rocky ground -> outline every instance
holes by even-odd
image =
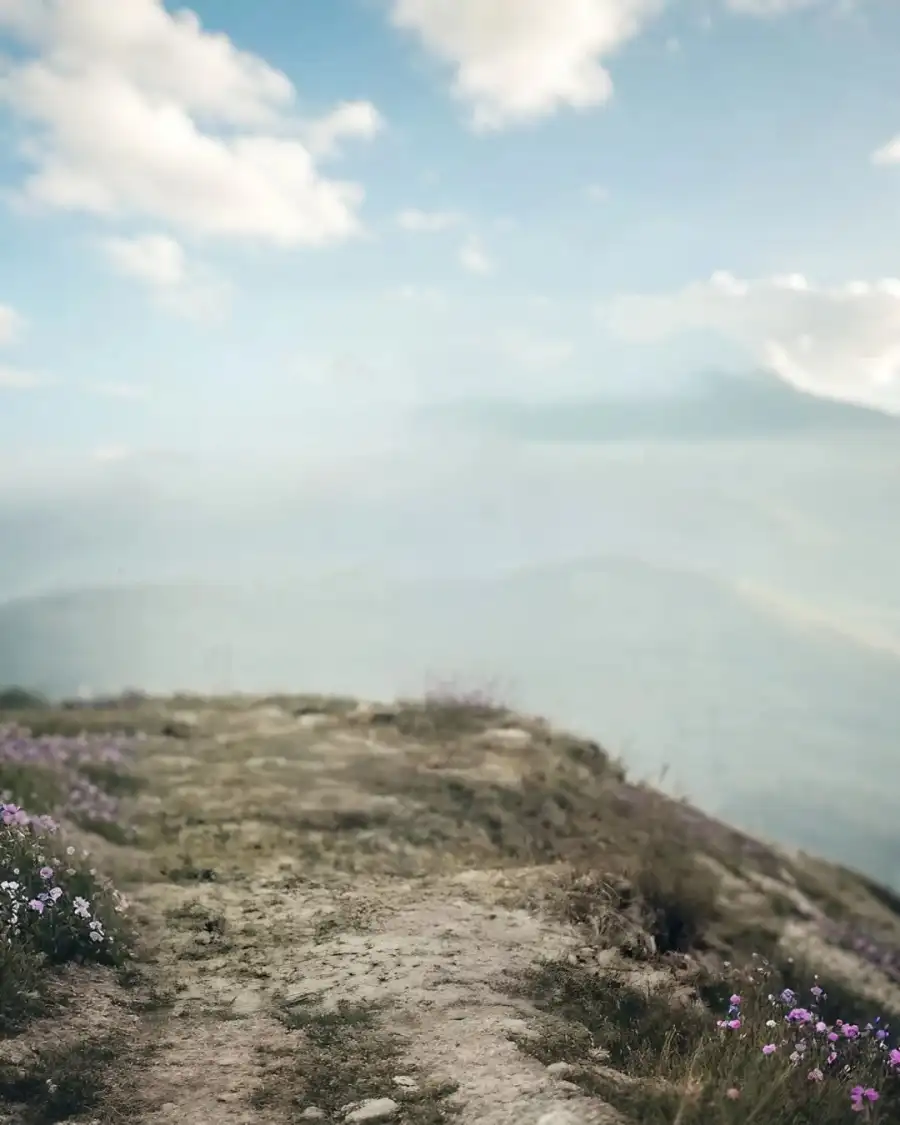
[[[76,1002],[0,1046],[0,1062],[23,1067],[43,1047],[74,1051],[75,1066],[104,1065],[103,1095],[77,1121],[208,1125],[393,1122],[403,1125],[595,1125],[629,1120],[599,1089],[613,1070],[583,1011],[551,997],[615,980],[665,996],[676,1013],[728,960],[760,953],[771,959],[800,958],[841,980],[855,994],[900,1014],[900,986],[890,960],[859,953],[860,934],[883,951],[900,950],[900,901],[846,870],[762,845],[642,785],[633,785],[598,746],[501,708],[448,700],[380,706],[324,697],[215,698],[133,699],[29,716],[43,730],[127,730],[141,737],[133,762],[142,786],[125,808],[132,839],[115,842],[87,833],[81,839],[125,894],[141,937],[142,961],[127,973],[72,968],[62,983]],[[21,1106],[0,1100],[0,1121],[33,1122]]]

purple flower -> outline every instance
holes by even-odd
[[[808,1010],[801,1008],[793,1008],[787,1014],[786,1019],[791,1022],[800,1023],[804,1023],[809,1022],[812,1018],[811,1014]]]
[[[809,1081],[821,1082],[824,1077],[823,1072],[819,1068],[815,1068],[810,1070],[807,1077]]]
[[[817,985],[815,985],[810,990],[812,995],[818,999],[819,997],[823,995],[823,989]]]
[[[828,1041],[833,1042],[837,1041],[839,1039],[839,1035],[833,1031],[828,1033],[827,1037]]]
[[[900,1067],[900,1049],[894,1048],[890,1051],[889,1060],[891,1066],[896,1068]]]
[[[740,1005],[742,1000],[741,996],[737,994],[732,994],[729,1001],[732,1006],[736,1007]]]
[[[785,988],[780,995],[780,999],[787,1004],[793,1004],[795,998],[795,994],[790,988]]]
[[[38,899],[31,899],[28,904],[31,909],[35,910],[38,914],[42,914],[45,908],[44,902]]]
[[[816,1032],[821,1033],[825,1032],[827,1029],[827,1025],[822,1021],[818,1021],[815,1026]]]
[[[775,1052],[777,1048],[775,1044],[771,1043],[763,1046],[762,1049],[762,1053],[767,1056],[771,1055]]]
[[[731,1029],[736,1030],[741,1027],[741,1020],[736,1018],[729,1021],[727,1026]]]
[[[842,1029],[845,1037],[851,1039],[859,1037],[859,1030],[858,1025],[852,1024],[847,1024]]]
[[[866,1101],[873,1103],[877,1101],[880,1095],[874,1088],[869,1087],[865,1088],[858,1084],[851,1091],[851,1097],[852,1109],[857,1112],[862,1111],[864,1107],[863,1102]]]
[[[52,868],[48,866],[44,866],[39,869],[39,874],[41,878],[47,880],[52,878],[54,873]]]

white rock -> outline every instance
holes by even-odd
[[[305,713],[297,717],[296,721],[299,726],[304,729],[317,729],[326,726],[331,726],[336,725],[337,719],[333,716],[323,712],[312,712]]]
[[[372,1123],[390,1120],[396,1115],[400,1108],[397,1102],[390,1098],[367,1099],[356,1109],[351,1111],[345,1118],[348,1125],[357,1125],[357,1123]]]
[[[564,1076],[569,1074],[575,1069],[570,1063],[563,1061],[559,1061],[547,1065],[546,1069],[549,1074],[556,1076]]]
[[[302,1111],[299,1115],[301,1120],[323,1120],[326,1116],[325,1112],[316,1106],[309,1106]]]
[[[409,1076],[403,1075],[393,1076],[393,1082],[400,1087],[407,1089],[414,1090],[418,1088],[416,1081]]]
[[[555,1084],[554,1089],[572,1095],[580,1093],[580,1087],[574,1082],[566,1080],[561,1080]]]
[[[559,1107],[541,1115],[536,1124],[537,1125],[582,1125],[582,1119],[572,1111],[563,1107]]]
[[[172,718],[175,723],[182,723],[187,726],[194,727],[198,726],[200,721],[200,717],[197,712],[188,710],[178,710],[173,713]]]
[[[264,1004],[264,997],[256,990],[248,988],[242,990],[235,996],[231,1006],[233,1011],[237,1014],[249,1014],[260,1010]]]
[[[479,737],[479,742],[502,749],[526,749],[533,743],[533,735],[529,731],[515,727],[508,728],[495,728],[484,731]]]

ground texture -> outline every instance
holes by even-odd
[[[738,955],[807,958],[886,1011],[900,1012],[900,990],[894,973],[853,949],[852,933],[863,931],[885,949],[900,949],[900,917],[893,896],[842,869],[762,845],[642,785],[633,785],[598,746],[500,708],[438,700],[382,706],[325,697],[125,699],[20,717],[44,731],[127,731],[141,737],[133,758],[141,789],[124,806],[131,839],[117,843],[86,832],[79,839],[124,892],[141,938],[142,959],[128,975],[72,967],[59,982],[72,998],[62,1013],[0,1043],[0,1064],[23,1069],[43,1048],[109,1052],[99,1093],[77,1122],[240,1125],[393,1121],[401,1125],[598,1125],[628,1120],[585,1074],[611,1078],[608,1056],[567,1006],[556,1011],[533,981],[544,965],[599,981],[613,977],[691,1004],[695,984]],[[0,1099],[0,1120],[10,1125],[42,1120],[12,1099]]]

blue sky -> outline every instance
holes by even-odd
[[[410,406],[482,395],[546,401],[616,389],[643,392],[708,367],[766,368],[805,390],[900,411],[900,14],[891,0],[432,0],[206,1],[187,11],[147,0],[0,0],[0,440],[7,483],[27,464],[117,464],[130,456],[337,449],[389,442],[408,427]]]

